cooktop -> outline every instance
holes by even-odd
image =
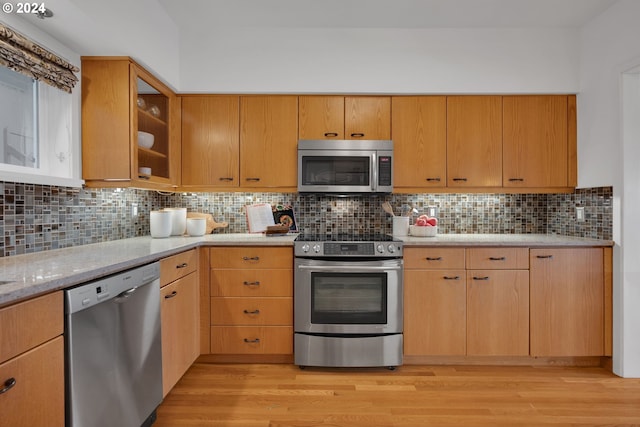
[[[341,233],[328,234],[308,233],[301,233],[294,241],[315,242],[386,242],[401,241],[389,235],[378,233],[361,234]]]
[[[349,234],[341,233],[324,235],[304,233],[298,236],[294,242],[294,252],[296,257],[330,258],[341,257],[370,257],[377,258],[381,257],[392,258],[397,258],[402,257],[402,252],[403,242],[388,235],[382,234]]]

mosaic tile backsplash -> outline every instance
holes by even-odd
[[[0,257],[145,235],[149,235],[149,211],[166,207],[187,207],[188,211],[212,213],[217,221],[227,221],[230,227],[216,231],[224,233],[247,232],[243,206],[252,203],[293,205],[298,228],[305,232],[327,234],[337,231],[363,234],[373,232],[391,233],[391,219],[380,207],[382,201],[388,201],[399,211],[402,206],[414,205],[423,214],[428,206],[436,206],[439,211],[439,233],[544,233],[611,240],[612,236],[612,187],[581,189],[572,194],[421,194],[339,198],[320,195],[301,195],[294,193],[192,193],[163,194],[152,191],[129,189],[82,189],[4,182],[0,182]],[[575,206],[585,206],[586,222],[575,222]]]

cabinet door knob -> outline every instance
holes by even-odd
[[[363,133],[351,133],[351,137],[355,137],[360,138],[364,137],[366,135]]]
[[[0,394],[3,394],[7,392],[16,385],[16,379],[12,377],[12,378],[7,379],[4,383],[4,387],[1,389],[0,390]]]

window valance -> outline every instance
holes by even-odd
[[[0,23],[0,64],[25,75],[70,93],[78,80],[74,73],[79,72],[79,68],[68,62],[17,32]]]

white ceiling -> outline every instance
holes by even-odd
[[[617,0],[158,0],[179,28],[199,27],[203,33],[208,28],[219,26],[250,27],[282,27],[325,28],[329,27],[368,28],[398,28],[491,27],[495,28],[514,27],[580,27],[612,5]]]

